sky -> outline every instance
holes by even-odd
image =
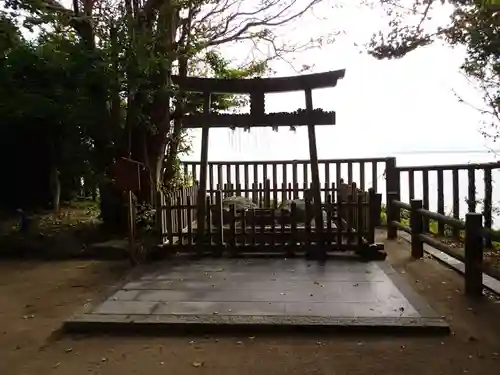
[[[320,126],[316,128],[319,158],[341,158],[404,155],[401,159],[404,164],[422,164],[423,160],[441,163],[493,160],[497,155],[486,152],[497,147],[483,138],[479,131],[483,118],[477,110],[458,101],[454,91],[476,106],[482,106],[481,96],[460,73],[460,66],[465,56],[464,48],[452,48],[440,42],[413,52],[401,59],[379,61],[367,54],[363,45],[368,42],[373,33],[387,28],[389,20],[379,7],[371,8],[362,4],[361,0],[323,0],[312,11],[287,26],[273,29],[281,40],[300,43],[322,36],[326,36],[320,48],[311,49],[287,56],[297,68],[303,65],[314,66],[310,73],[346,69],[346,75],[335,88],[313,91],[313,107],[336,111],[337,124],[333,126]],[[211,129],[209,144],[209,160],[262,160],[307,159],[309,155],[306,127],[301,127],[294,133],[283,127],[277,133],[265,128],[256,128],[247,134],[243,130]],[[294,111],[305,106],[304,93],[297,92],[266,95],[266,112]],[[253,43],[240,43],[223,46],[220,51],[236,65],[246,60],[254,48]],[[446,24],[451,8],[439,7],[426,24],[429,29]],[[182,158],[186,160],[200,160],[201,130],[193,130],[193,151]],[[271,64],[275,76],[297,75],[287,62],[276,61]],[[241,11],[251,11],[263,1],[241,0]],[[60,0],[63,5],[71,7],[71,0]],[[437,154],[423,155],[425,151],[441,151]],[[297,0],[298,7],[311,0]],[[410,156],[417,150],[419,158]],[[330,37],[340,31],[340,36]],[[414,0],[403,0],[411,4]],[[448,150],[454,154],[443,154]]]
[[[362,47],[374,32],[384,28],[388,21],[381,12],[361,6],[356,2],[346,2],[330,0],[317,7],[313,13],[278,32],[292,40],[302,40],[343,30],[342,34],[318,48],[295,54],[295,66],[314,65],[312,72],[346,69],[346,75],[335,88],[313,91],[313,107],[336,111],[337,124],[333,126],[320,126],[316,128],[319,158],[339,158],[381,156],[388,156],[416,151],[455,151],[454,158],[455,162],[468,162],[472,156],[467,151],[487,150],[496,146],[487,143],[479,131],[482,118],[479,112],[472,107],[459,102],[454,91],[474,104],[481,103],[480,95],[461,74],[459,69],[465,55],[463,48],[451,48],[440,42],[418,50],[401,59],[388,61],[379,61],[368,55]],[[304,126],[294,133],[282,127],[277,134],[270,129],[257,128],[246,134],[242,130],[216,129],[210,130],[209,160],[262,160],[305,159],[309,157],[307,130]],[[295,93],[266,95],[266,112],[292,111],[305,107],[304,93]],[[225,55],[232,57],[235,64],[241,61],[239,57],[248,55],[249,45],[229,46],[222,50]],[[184,159],[199,160],[201,130],[193,130],[193,152]],[[272,66],[276,76],[296,75],[287,63],[277,62]],[[438,13],[430,27],[446,21],[450,10],[445,9]],[[446,156],[441,153],[431,160],[441,159],[446,164]],[[334,3],[344,4],[342,9],[331,8]],[[485,154],[480,157],[490,159],[494,156]],[[405,164],[413,164],[407,156]]]

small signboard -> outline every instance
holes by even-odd
[[[140,191],[141,187],[141,169],[143,168],[143,164],[137,161],[133,160],[129,158],[122,157],[115,162],[111,169],[111,173],[115,181],[118,188],[124,191],[131,191],[136,192]]]

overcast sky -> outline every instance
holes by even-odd
[[[331,0],[315,10],[316,16],[310,15],[279,32],[291,39],[302,39],[326,34],[340,30],[345,31],[331,43],[326,43],[319,49],[310,50],[294,56],[296,65],[314,65],[313,73],[346,68],[346,76],[334,89],[317,90],[313,93],[314,107],[337,111],[337,125],[317,127],[318,148],[319,158],[326,158],[387,155],[402,151],[425,150],[486,150],[484,138],[478,132],[481,121],[481,115],[469,106],[459,103],[453,91],[475,104],[481,103],[480,97],[460,73],[459,68],[464,58],[464,51],[460,48],[452,49],[440,43],[418,50],[399,60],[387,61],[378,61],[364,53],[360,45],[367,41],[373,32],[387,25],[388,20],[378,11],[358,6],[352,1],[341,9],[332,9],[331,4],[339,1]],[[210,130],[209,160],[280,159],[299,159],[308,157],[307,129],[301,128],[294,134],[283,127],[277,134],[268,129],[254,129],[251,134],[223,129]],[[303,93],[271,94],[266,99],[266,111],[271,112],[291,111],[305,107]],[[223,53],[233,57],[235,62],[248,54],[249,45],[227,46]],[[285,63],[277,63],[273,66],[277,76],[295,75],[294,71]],[[200,139],[198,131],[194,131],[194,152],[188,159],[199,158]],[[446,21],[448,14],[446,10],[440,13],[434,24]],[[317,19],[319,13],[324,20]]]

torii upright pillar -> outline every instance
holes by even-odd
[[[197,215],[196,220],[198,241],[201,241],[204,236],[205,230],[206,205],[207,187],[208,165],[208,151],[209,129],[209,124],[203,124],[202,133],[201,155],[200,170],[200,177],[198,189],[197,204]],[[204,114],[207,115],[210,113],[211,101],[211,94],[206,92],[204,94]]]
[[[308,135],[310,156],[312,180],[312,190],[314,202],[313,203],[313,207],[315,219],[315,230],[317,234],[319,244],[323,244],[323,220],[321,196],[318,161],[316,136],[315,131],[315,125],[312,120],[312,116],[308,116],[309,120],[307,125],[308,129]],[[308,114],[312,114],[313,110],[312,94],[312,90],[309,88],[305,90],[306,110]],[[326,254],[325,249],[321,246],[321,252],[315,255],[323,258]]]

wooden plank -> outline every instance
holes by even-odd
[[[341,185],[342,176],[340,175],[342,174],[341,169],[342,164],[341,162],[337,162],[336,164],[335,162],[336,168],[336,185],[340,187]]]
[[[205,224],[206,232],[206,242],[199,239],[198,238],[197,243],[200,247],[203,246],[205,242],[211,249],[213,245],[212,232],[213,225],[212,224],[213,220],[212,217],[212,206],[213,202],[211,198],[207,196],[206,203],[206,226]],[[198,251],[199,255],[202,251],[202,249]]]
[[[442,215],[446,214],[445,213],[444,208],[444,174],[443,170],[438,170],[437,173],[437,212]],[[439,235],[444,236],[445,232],[445,225],[442,221],[438,221],[438,231]]]
[[[427,170],[423,170],[422,173],[422,185],[423,194],[422,192],[423,202],[423,209],[428,210],[429,210],[429,175]],[[428,234],[430,227],[429,219],[425,216],[423,219],[423,231]]]
[[[277,167],[276,163],[271,163],[272,167],[272,172],[271,170],[272,176],[272,192],[273,206],[276,207],[277,207],[278,201],[278,195],[277,176]]]
[[[181,233],[182,229],[182,210],[181,208],[177,208],[176,210],[177,224],[176,232],[180,233],[179,234],[179,243],[183,245],[184,245],[184,239]],[[178,195],[176,202],[178,207],[179,206],[180,207],[182,203],[181,197],[179,196]]]
[[[249,166],[248,164],[244,164],[243,166],[244,170],[244,181],[245,197],[248,198],[249,196],[249,190],[248,192],[249,186]]]
[[[226,165],[226,180],[228,187],[228,189],[231,189],[232,180],[231,179],[231,165],[232,164],[228,163]],[[234,194],[229,193],[229,197],[230,196]]]
[[[192,226],[193,220],[192,215],[191,217],[192,211],[189,209],[185,210],[187,221],[187,242],[190,247],[193,245],[193,230]],[[191,205],[191,197],[187,196],[186,201],[188,205]],[[198,238],[201,239],[204,233],[198,233]],[[199,249],[202,249],[202,246],[198,246]],[[183,222],[183,228],[185,227]]]
[[[408,172],[408,176],[409,194],[409,199],[410,201],[414,199],[415,197],[415,185],[414,172],[413,170]]]
[[[471,213],[475,213],[476,209],[476,190],[475,173],[475,169],[473,168],[469,168],[468,171],[468,195],[467,199],[468,205],[468,212]]]
[[[484,197],[483,211],[484,221],[484,227],[490,229],[492,228],[492,222],[493,224],[492,215],[492,198],[493,200],[492,193],[493,189],[492,180],[492,169],[487,167],[484,171],[484,188],[485,186]],[[492,242],[491,238],[485,238],[485,245],[488,249],[492,247]]]
[[[330,186],[331,182],[330,181],[330,164],[328,162],[324,162],[325,174],[325,181],[326,185]],[[330,194],[334,194],[333,190]],[[328,194],[328,192],[324,193],[327,194]]]
[[[366,187],[365,186],[365,163],[363,162],[359,162],[360,183],[360,189],[363,191],[365,191]]]
[[[171,200],[169,195],[165,199],[165,207],[164,209],[166,213],[165,217],[166,221],[166,231],[168,243],[169,245],[173,245],[174,242],[173,237],[173,228],[172,215]]]
[[[252,199],[254,202],[258,202],[258,196],[256,196],[258,185],[258,164],[254,164],[253,167],[253,185],[252,185],[254,190]]]
[[[358,247],[360,248],[363,246],[364,242],[364,231],[365,233],[364,218],[365,212],[363,204],[365,202],[364,198],[364,194],[359,194],[359,191],[356,198],[357,200],[357,208],[356,206],[357,212],[357,239],[356,237]]]
[[[282,201],[284,201],[288,199],[286,190],[287,178],[287,163],[283,163],[282,166]]]
[[[215,243],[216,241],[217,254],[221,255],[223,247],[224,242],[223,227],[223,215],[222,194],[220,190],[215,193],[216,202],[215,203],[216,211],[214,217],[215,221],[216,237]]]
[[[371,162],[372,166],[372,187],[374,190],[376,194],[378,190],[378,163],[377,161],[373,161]]]
[[[293,199],[297,199],[298,197],[298,190],[296,190],[296,187],[298,187],[297,164],[298,163],[292,163],[292,176],[293,192]]]
[[[234,166],[235,170],[235,177],[236,191],[237,195],[240,195],[241,193],[241,189],[240,172],[240,166],[238,165],[236,165]]]
[[[460,212],[459,179],[459,170],[457,169],[453,169],[452,172],[452,185],[453,207],[453,217],[456,219],[460,219]],[[457,227],[453,227],[453,236],[456,240],[460,238],[460,231]]]
[[[209,164],[209,185],[210,195],[211,199],[213,199],[213,195],[212,191],[213,191],[215,186],[214,185],[214,171],[213,164]]]

